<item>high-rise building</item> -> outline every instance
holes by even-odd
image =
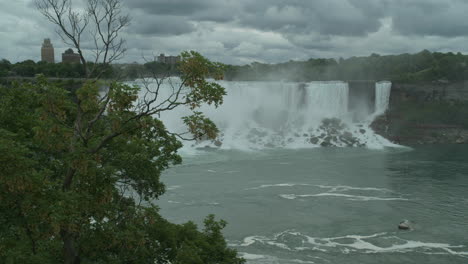
[[[62,63],[79,63],[81,62],[81,58],[79,54],[74,52],[71,48],[69,48],[63,53],[62,54]]]
[[[41,60],[47,62],[51,63],[55,63],[54,50],[53,46],[50,40],[51,39],[45,38],[43,44],[42,43],[41,54]]]

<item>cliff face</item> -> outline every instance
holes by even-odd
[[[419,102],[453,101],[451,102],[464,101],[468,101],[468,81],[460,82],[447,82],[442,81],[438,82],[412,83],[392,82],[392,91],[390,101],[390,105],[396,105],[402,102],[408,101]]]
[[[397,116],[388,113],[377,118],[371,125],[372,129],[378,134],[390,140],[395,143],[405,145],[434,144],[468,144],[468,129],[462,126],[446,124],[441,124],[419,123],[418,120],[410,120],[412,121],[405,120],[398,116]]]
[[[389,108],[385,114],[375,119],[371,127],[378,133],[396,143],[406,145],[428,144],[445,143],[454,143],[461,144],[468,143],[468,82],[451,83],[443,82],[435,83],[421,83],[417,84],[409,83],[393,83]]]

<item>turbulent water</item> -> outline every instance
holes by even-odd
[[[230,246],[236,249],[250,264],[273,263],[335,263],[339,264],[384,263],[468,263],[468,167],[466,160],[468,148],[460,146],[432,146],[413,149],[396,146],[374,133],[369,127],[370,121],[387,109],[391,90],[391,82],[380,82],[375,85],[375,107],[371,111],[369,107],[349,106],[349,85],[344,82],[283,83],[278,82],[220,82],[228,89],[224,104],[219,109],[203,106],[201,110],[217,124],[221,132],[218,142],[207,141],[186,143],[181,152],[184,157],[184,164],[167,170],[162,180],[167,184],[167,193],[157,202],[163,215],[172,221],[180,223],[191,220],[201,224],[205,216],[212,213],[230,223],[224,232]],[[180,117],[189,114],[188,109],[178,109],[160,117],[171,131],[184,132]],[[396,226],[404,219],[410,220],[412,230],[400,231]]]
[[[284,82],[220,82],[226,89],[227,94],[222,105],[216,109],[210,106],[204,106],[200,109],[204,114],[214,121],[220,129],[220,137],[215,141],[204,141],[185,146],[185,150],[204,147],[218,147],[225,149],[258,150],[272,148],[305,148],[321,146],[332,146],[343,147],[347,146],[377,148],[392,146],[390,142],[375,134],[368,126],[375,116],[382,113],[387,109],[390,94],[391,82],[380,82],[375,84],[375,110],[370,112],[365,111],[365,116],[360,118],[360,123],[353,120],[353,114],[357,112],[363,112],[362,109],[352,109],[348,106],[349,96],[349,86],[346,82],[334,81],[327,82],[292,83]],[[187,109],[180,108],[160,116],[171,131],[181,132],[185,129],[179,118],[190,113]],[[168,97],[167,92],[171,90],[167,84],[162,86],[160,98]],[[177,86],[177,80],[172,80],[173,84]],[[360,108],[359,105],[352,108]]]
[[[184,164],[171,169],[161,178],[168,186],[168,191],[157,204],[161,207],[161,213],[170,220],[180,223],[190,220],[200,223],[206,215],[213,213],[219,218],[227,220],[229,224],[225,231],[229,245],[237,250],[250,264],[271,263],[335,263],[339,264],[384,263],[468,263],[468,197],[466,193],[468,182],[467,147],[460,146],[431,146],[414,149],[390,148],[379,150],[355,148],[272,149],[257,151],[217,150],[200,151],[195,155],[185,156]],[[397,226],[404,218],[412,222],[412,231],[399,231]]]

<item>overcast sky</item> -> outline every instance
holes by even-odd
[[[367,55],[372,53],[387,54],[413,53],[425,49],[444,52],[448,51],[468,53],[468,0],[462,0],[122,0],[132,20],[124,35],[127,42],[128,51],[122,62],[142,61],[142,55],[149,56],[156,54],[176,55],[185,50],[196,50],[213,60],[233,64],[246,64],[254,61],[272,63],[321,57],[334,58]],[[55,48],[56,60],[60,60],[60,54],[67,48],[56,34],[54,29],[34,7],[31,0],[0,0],[0,58],[5,58],[13,62],[29,59],[40,60],[40,48],[43,38],[51,38]]]

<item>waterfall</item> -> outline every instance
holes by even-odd
[[[378,115],[383,114],[388,109],[391,90],[392,83],[387,81],[383,81],[381,82],[377,82],[375,85],[375,113]]]
[[[246,150],[281,147],[286,148],[298,148],[322,146],[335,146],[339,147],[354,146],[378,148],[391,144],[388,141],[377,135],[369,127],[369,123],[355,123],[348,109],[349,89],[348,83],[339,81],[299,83],[281,82],[235,82],[219,81],[221,85],[226,88],[227,94],[224,99],[224,103],[217,109],[211,106],[205,105],[201,107],[200,111],[213,120],[220,130],[218,141],[190,142],[184,147],[213,147],[221,144],[221,148],[228,149],[241,149]],[[164,114],[160,117],[171,131],[181,132],[185,129],[179,118],[190,113],[188,109],[179,108]],[[376,109],[386,109],[388,104],[389,88],[389,83],[377,83],[376,88]]]

